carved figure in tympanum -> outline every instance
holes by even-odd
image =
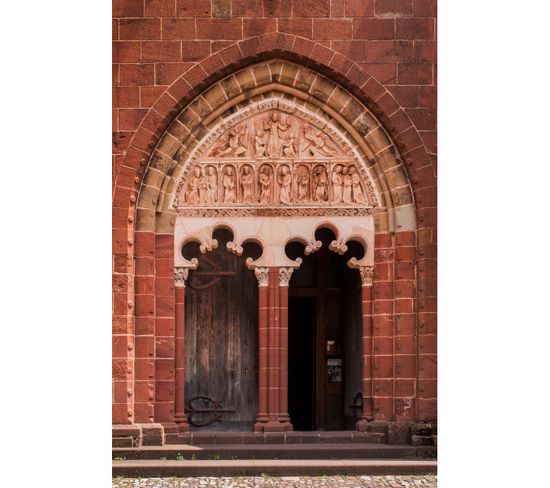
[[[353,203],[352,192],[352,178],[349,172],[349,167],[344,167],[342,171],[343,190],[342,194],[342,198],[343,202],[349,204]]]
[[[227,135],[223,137],[221,143],[219,144],[212,150],[211,155],[215,157],[234,156],[242,157],[246,153],[248,145],[246,138],[247,132],[247,127],[243,124],[230,129]]]
[[[343,169],[341,165],[336,165],[333,170],[331,176],[332,198],[332,203],[337,204],[342,202],[343,196],[344,182],[343,173]]]
[[[297,153],[296,142],[296,135],[292,133],[282,139],[282,152],[284,157],[295,157]]]
[[[273,158],[277,158],[281,156],[283,139],[281,133],[287,130],[291,126],[287,118],[283,119],[280,116],[279,112],[273,111],[267,120],[264,120],[263,127],[264,130],[268,131],[268,136],[266,148],[266,156]]]
[[[266,143],[264,139],[264,133],[262,129],[260,128],[256,128],[255,132],[254,141],[254,146],[255,156],[258,157],[263,157],[265,156],[266,148]]]
[[[300,165],[297,169],[297,177],[296,181],[297,185],[297,201],[303,202],[307,200],[309,195],[308,196],[309,190],[309,172],[308,167],[304,165]]]
[[[280,187],[279,192],[279,198],[281,203],[290,204],[292,200],[291,189],[292,178],[291,174],[290,169],[287,165],[281,165],[278,172],[278,176],[277,181]]]
[[[312,128],[308,126],[304,126],[304,131],[303,129],[304,136],[307,141],[302,148],[302,151],[306,151],[310,156],[335,156],[337,152],[332,146],[332,144],[325,134],[323,134],[320,130]]]
[[[254,203],[254,176],[251,165],[244,165],[241,169],[241,183],[242,199],[242,203]]]
[[[196,166],[193,171],[193,173],[189,180],[187,192],[187,196],[186,200],[189,204],[194,205],[201,204],[205,203],[206,191],[206,184],[203,172],[201,166]]]
[[[217,201],[217,197],[218,189],[216,168],[209,164],[206,168],[206,174],[205,178],[206,188],[205,200],[207,204],[212,204]]]
[[[354,203],[367,203],[367,198],[362,188],[361,183],[361,179],[356,167],[352,165],[349,170],[351,175],[353,198]]]
[[[259,183],[260,191],[260,203],[270,203],[272,199],[272,170],[269,165],[263,165],[260,169]]]
[[[315,167],[313,177],[313,197],[314,201],[319,202],[324,202],[328,200],[328,178],[326,170],[324,166],[319,165]]]
[[[235,203],[236,199],[236,193],[235,189],[236,183],[236,178],[235,171],[233,166],[229,165],[225,167],[222,183],[224,192],[223,195],[223,203]]]

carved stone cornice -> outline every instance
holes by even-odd
[[[258,282],[258,286],[261,287],[267,287],[268,285],[268,268],[264,267],[255,267],[254,269],[254,273]]]
[[[189,268],[183,267],[175,267],[174,270],[174,274],[175,286],[178,287],[185,287],[185,280],[187,280],[189,275]]]
[[[279,269],[279,286],[282,287],[288,287],[292,274],[294,270],[293,268],[288,268],[282,267],[280,268]]]
[[[373,285],[374,270],[374,266],[362,266],[358,268],[359,270],[361,279],[362,287],[369,287]]]

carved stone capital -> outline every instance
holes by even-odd
[[[279,286],[282,287],[288,287],[292,274],[294,270],[293,268],[286,268],[282,267],[280,268],[279,269]]]
[[[185,287],[185,280],[187,280],[189,275],[189,268],[183,267],[175,267],[174,270],[175,287]]]
[[[360,266],[359,269],[361,279],[362,287],[368,287],[373,285],[374,267],[375,266]]]
[[[268,268],[264,267],[255,267],[254,270],[255,275],[258,281],[258,286],[261,287],[267,287],[268,285]]]

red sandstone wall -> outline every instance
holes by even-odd
[[[141,179],[123,163],[126,149],[141,121],[169,86],[183,73],[205,58],[237,41],[272,32],[283,32],[312,40],[342,54],[358,64],[387,88],[410,117],[422,140],[424,147],[411,143],[406,163],[419,211],[417,235],[377,235],[376,274],[373,299],[376,342],[373,360],[380,379],[375,384],[381,416],[398,418],[435,418],[435,295],[436,222],[434,174],[436,170],[436,81],[435,0],[113,0],[113,180],[116,187],[113,218],[114,238],[113,314],[114,400],[113,413],[116,422],[145,421],[152,416],[147,402],[138,399],[153,396],[153,380],[157,389],[164,383],[158,378],[153,379],[155,338],[173,333],[173,318],[164,319],[166,332],[155,330],[160,324],[154,298],[172,293],[170,286],[172,271],[170,265],[154,280],[155,255],[161,258],[165,236],[150,236],[152,244],[133,236],[133,219],[127,205]],[[416,395],[417,403],[411,412],[403,399],[411,396],[414,383],[410,378],[418,378]],[[156,391],[156,418],[166,417],[158,402],[162,392]],[[149,303],[132,298],[134,287],[139,297],[150,297]],[[133,252],[140,257],[135,263],[136,282],[134,282]],[[134,404],[135,412],[128,414],[127,402]],[[404,144],[415,138],[403,136]],[[419,361],[411,360],[416,349]],[[430,161],[424,159],[426,149]],[[415,326],[418,336],[415,346]]]
[[[386,87],[406,110],[419,132],[435,166],[436,131],[436,0],[113,0],[113,84],[114,176],[116,180],[125,149],[147,111],[175,79],[195,63],[236,41],[270,32],[284,32],[317,41],[348,57],[360,65]]]

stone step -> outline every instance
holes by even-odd
[[[352,460],[348,459],[338,460],[325,459],[309,460],[248,460],[193,460],[185,461],[163,460],[137,460],[113,461],[113,476],[136,477],[168,477],[175,476],[179,477],[202,476],[258,476],[262,475],[277,476],[336,475],[394,475],[433,474],[437,472],[437,462],[432,460]]]
[[[415,458],[436,458],[436,448],[432,446],[417,446],[359,443],[315,443],[311,444],[231,445],[180,445],[146,446],[138,448],[112,448],[113,459],[126,460],[165,460],[186,462],[184,460],[206,460],[285,459],[384,459]]]
[[[385,442],[385,433],[375,432],[341,431],[330,431],[324,432],[320,431],[310,432],[290,431],[292,432],[268,433],[240,432],[192,432],[183,434],[173,435],[168,434],[166,437],[166,444],[173,444],[209,445],[212,444],[226,445],[235,444],[240,445],[247,444],[284,444],[343,443],[348,442],[353,443],[357,442],[364,443],[376,443]]]

